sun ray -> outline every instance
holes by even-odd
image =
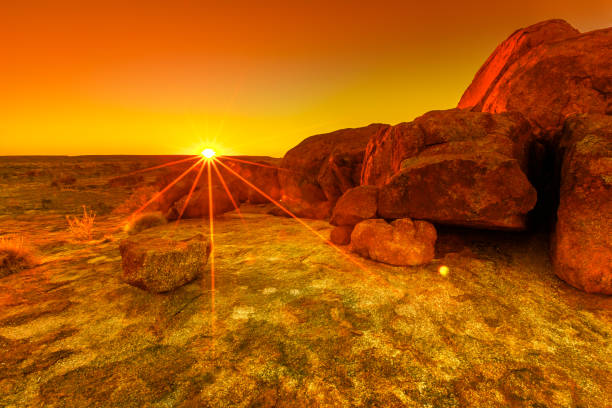
[[[209,226],[210,248],[209,258],[210,262],[211,278],[211,344],[214,349],[215,313],[215,257],[214,259],[215,251],[214,239],[213,204],[212,186],[211,163],[212,160],[207,162],[208,184],[209,214]]]
[[[219,159],[225,159],[238,162],[244,163],[261,167],[274,169],[282,171],[291,172],[295,172],[292,170],[275,166],[258,163],[242,159],[239,159],[235,157],[227,156],[220,156]]]
[[[200,159],[200,160],[191,166],[163,189],[157,193],[143,205],[138,209],[132,213],[129,219],[132,219],[141,212],[149,205],[160,198],[163,194],[175,184],[183,178],[204,159]]]
[[[194,160],[198,158],[198,155],[194,155],[189,157],[171,162],[143,169],[140,169],[126,174],[123,176],[128,176],[144,172],[166,167],[172,166],[189,161]]]
[[[197,175],[191,188],[188,194],[185,202],[181,210],[175,223],[175,226],[178,226],[183,214],[187,207],[194,191],[197,186],[205,165],[204,162],[202,162],[197,174]]]
[[[225,190],[229,198],[237,212],[243,224],[245,224],[245,222],[244,218],[241,213],[239,207],[235,201],[227,185],[226,184],[224,179],[217,167],[215,162],[212,160],[209,162],[211,163],[221,182],[223,187]]]
[[[333,248],[349,261],[359,267],[360,269],[387,286],[391,286],[390,283],[385,280],[380,276],[371,272],[360,262],[352,257],[326,238],[316,230],[309,225],[294,214],[259,188],[233,170],[225,164],[218,160],[217,160],[221,165],[252,188],[261,194],[279,208],[314,234],[321,239],[327,244]],[[394,291],[401,294],[402,292],[392,287]]]

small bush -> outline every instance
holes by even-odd
[[[145,213],[138,216],[127,224],[125,228],[126,232],[131,235],[153,227],[165,224],[167,221],[161,212],[151,212],[149,213]]]
[[[77,217],[66,216],[67,221],[69,225],[69,231],[73,237],[79,240],[91,240],[93,235],[93,227],[96,214],[91,210],[88,212],[85,206],[83,206],[83,214],[81,218]]]
[[[10,274],[18,272],[24,269],[32,268],[38,264],[38,259],[33,252],[33,250],[24,244],[23,237],[0,237],[0,278]]]

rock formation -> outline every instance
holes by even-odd
[[[524,229],[526,225],[526,213],[535,206],[536,192],[526,177],[531,136],[530,126],[519,113],[494,114],[456,110],[432,111],[409,123],[402,123],[380,132],[368,143],[362,175],[362,183],[381,186],[378,205],[378,214],[385,218],[400,218],[407,217],[427,220],[438,223],[500,229]]]
[[[561,128],[566,117],[575,113],[612,114],[612,28],[602,29],[581,34],[564,21],[550,20],[517,31],[499,46],[479,71],[459,102],[458,107],[495,113],[510,111],[520,111],[532,124],[542,139],[551,139]]]
[[[153,292],[167,292],[194,280],[200,276],[207,262],[210,249],[208,238],[200,234],[185,240],[176,238],[170,229],[153,228],[121,241],[119,248],[122,259],[122,270],[121,279],[128,284]]]
[[[612,116],[596,115],[577,115],[567,120],[561,140],[560,149],[562,164],[560,184],[560,201],[557,213],[557,222],[552,245],[554,270],[559,277],[575,287],[590,292],[612,294]]]
[[[348,189],[357,185],[366,146],[371,137],[382,128],[389,126],[380,124],[374,124],[361,128],[339,130],[331,133],[312,136],[306,139],[286,153],[280,166],[288,171],[279,171],[279,180],[283,195],[283,200],[298,216],[322,218],[327,217],[336,200]],[[321,202],[330,202],[322,206]],[[320,211],[327,207],[327,212]]]
[[[437,234],[433,225],[425,221],[413,221],[408,218],[403,218],[389,223],[381,219],[371,219],[363,221],[356,225],[351,235],[351,248],[360,255],[378,261],[394,265],[416,265],[425,264],[433,260]]]
[[[172,208],[167,212],[166,217],[169,220],[176,220],[179,216],[186,202],[187,204],[181,218],[209,218],[209,200],[210,200],[208,188],[195,191],[187,203],[188,195],[184,196],[173,204]],[[231,211],[235,209],[234,204],[239,205],[238,195],[233,195],[234,203],[232,201],[226,190],[222,187],[212,186],[212,213],[216,216]]]

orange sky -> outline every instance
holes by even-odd
[[[376,122],[393,123],[410,120],[428,110],[454,107],[476,71],[497,44],[517,28],[550,18],[564,18],[582,32],[612,25],[612,8],[608,0],[506,1],[501,5],[489,0],[415,2],[378,0],[366,5],[356,1],[185,1],[5,0],[0,7],[0,43],[3,56],[0,65],[0,155],[23,154],[194,154],[211,141],[222,153],[281,155],[308,135]]]

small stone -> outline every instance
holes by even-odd
[[[351,236],[354,226],[337,226],[330,232],[330,241],[337,245],[348,245],[350,242]]]

